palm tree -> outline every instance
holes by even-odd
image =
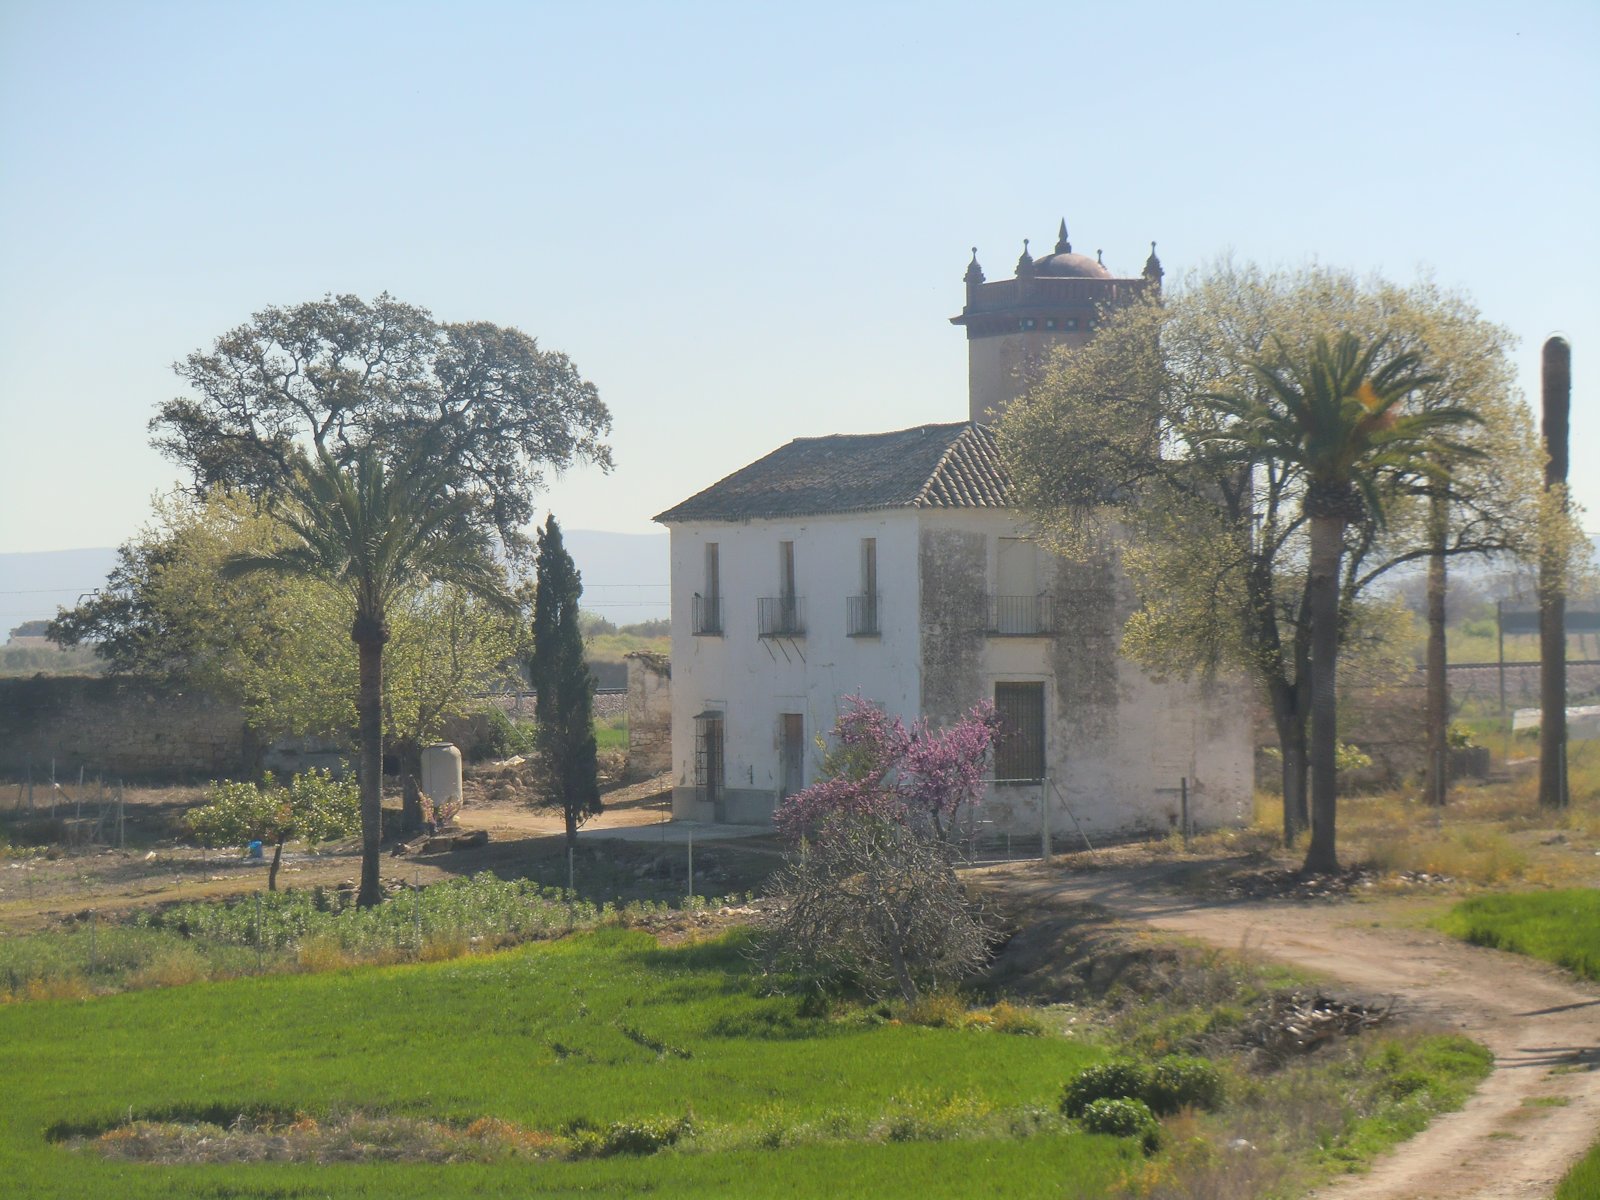
[[[1478,420],[1469,410],[1447,405],[1423,411],[1402,412],[1402,401],[1416,390],[1436,381],[1413,352],[1386,356],[1387,338],[1378,338],[1364,348],[1356,335],[1345,332],[1333,342],[1319,335],[1305,360],[1297,361],[1280,342],[1278,361],[1252,365],[1263,388],[1258,394],[1207,396],[1206,406],[1222,423],[1202,439],[1246,462],[1273,461],[1295,469],[1303,479],[1303,512],[1309,523],[1308,604],[1311,668],[1311,838],[1303,869],[1307,872],[1336,872],[1336,668],[1340,642],[1341,568],[1347,527],[1363,521],[1384,524],[1384,496],[1401,483],[1442,479],[1451,456],[1469,456],[1474,452],[1445,436],[1448,429]]]
[[[416,456],[387,469],[379,453],[369,446],[360,450],[348,467],[341,466],[319,445],[314,460],[303,460],[275,498],[270,511],[291,537],[289,546],[267,555],[236,555],[225,562],[222,574],[231,579],[260,570],[323,579],[348,595],[352,605],[351,639],[357,647],[359,670],[357,706],[361,796],[362,868],[358,904],[371,907],[382,900],[379,872],[381,825],[383,649],[389,638],[388,606],[404,588],[427,582],[453,583],[502,607],[513,608],[486,534],[473,520],[470,502],[445,490],[438,473]]]

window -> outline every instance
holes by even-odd
[[[721,712],[707,710],[696,717],[695,750],[695,784],[702,790],[705,801],[716,802],[721,799],[724,785],[724,718]]]
[[[796,593],[794,544],[792,541],[781,541],[779,545],[780,597],[792,600]]]
[[[719,636],[723,633],[720,587],[720,559],[718,543],[705,543],[704,591],[694,596],[693,633],[697,635]]]
[[[763,638],[803,636],[805,631],[801,601],[796,592],[796,579],[794,545],[793,541],[781,541],[779,545],[779,596],[758,598],[758,635]]]
[[[781,713],[779,719],[780,781],[779,800],[803,789],[804,735],[804,716],[799,713]]]
[[[999,783],[1043,780],[1045,768],[1044,709],[1044,684],[1040,682],[995,683],[994,702],[1001,725],[1001,736],[995,754],[995,778]]]
[[[847,633],[852,637],[879,635],[876,538],[863,538],[861,542],[861,591],[859,595],[847,598]]]
[[[991,598],[989,632],[1000,635],[1034,636],[1048,632],[1051,626],[1050,600],[1039,587],[1038,550],[1033,540],[1019,538],[998,538],[996,557],[996,588]]]

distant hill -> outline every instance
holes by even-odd
[[[669,555],[667,534],[629,534],[600,531],[563,530],[565,543],[582,575],[585,588],[582,605],[621,626],[669,615]],[[117,553],[112,547],[38,552],[0,553],[0,643],[11,629],[31,620],[52,618],[59,607],[72,607],[80,596],[100,588],[114,565]]]

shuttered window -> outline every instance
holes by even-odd
[[[995,754],[995,777],[997,781],[1035,781],[1043,778],[1045,769],[1044,708],[1044,684],[1040,682],[995,683],[994,702],[1001,724],[1001,736]]]

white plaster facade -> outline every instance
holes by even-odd
[[[1029,532],[1004,510],[902,510],[671,524],[674,816],[747,823],[767,822],[784,788],[784,714],[799,715],[805,743],[801,784],[815,781],[822,746],[845,697],[858,693],[908,721],[925,715],[936,725],[950,721],[982,699],[994,700],[996,683],[1042,684],[1045,782],[993,785],[979,815],[989,833],[1029,836],[1048,822],[1057,840],[1071,840],[1079,821],[1088,833],[1168,828],[1179,819],[1179,781],[1188,779],[1195,828],[1242,823],[1249,815],[1251,784],[1250,698],[1241,682],[1158,682],[1116,653],[1116,640],[1132,600],[1125,582],[1109,564],[1077,569],[1040,553],[1038,582],[1054,609],[1051,631],[1037,636],[991,633],[988,604],[998,585],[1000,540]],[[795,593],[805,632],[791,637],[758,637],[757,600],[780,593],[780,543],[793,543]],[[847,630],[847,597],[863,594],[862,539],[876,543],[879,636],[851,636]],[[721,636],[693,633],[694,598],[707,595],[706,543],[716,543],[722,616]],[[708,798],[700,741],[705,714],[719,714],[722,724],[722,788]]]

